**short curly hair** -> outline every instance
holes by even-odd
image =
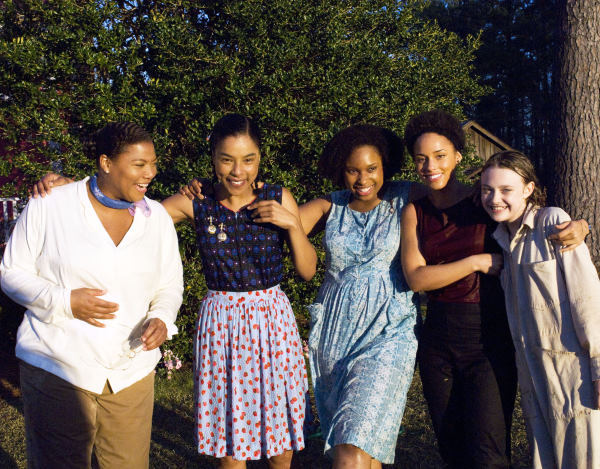
[[[399,170],[402,164],[404,146],[401,138],[390,130],[370,124],[356,124],[339,131],[327,144],[320,157],[318,168],[321,174],[339,186],[344,186],[344,175],[345,163],[355,149],[359,147],[368,145],[377,148],[382,160],[384,176],[387,180]]]
[[[122,153],[126,146],[144,142],[152,143],[152,136],[147,131],[137,124],[130,122],[113,122],[107,124],[102,128],[83,140],[83,146],[84,154],[89,158],[97,162],[101,155],[105,155],[109,158],[112,159]]]
[[[457,118],[442,110],[437,109],[424,112],[412,117],[406,125],[404,133],[404,140],[407,148],[411,156],[414,157],[414,146],[418,138],[425,133],[436,133],[445,137],[452,143],[457,151],[463,151],[465,144],[465,135],[461,125]]]

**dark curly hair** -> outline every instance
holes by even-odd
[[[527,156],[520,152],[511,150],[496,153],[487,160],[482,169],[482,174],[487,169],[491,167],[496,167],[509,169],[515,172],[523,179],[524,183],[534,182],[534,189],[528,200],[532,205],[543,207],[546,203],[546,191],[540,184],[533,165]]]
[[[260,149],[261,138],[258,126],[249,118],[242,115],[233,113],[234,114],[228,114],[220,118],[216,123],[213,128],[209,138],[211,154],[214,155],[216,148],[222,140],[230,136],[247,135],[251,138],[258,148]]]
[[[411,156],[414,157],[414,147],[415,143],[420,136],[425,133],[436,133],[445,137],[451,141],[457,151],[463,151],[465,144],[465,135],[460,123],[456,117],[442,110],[437,109],[424,112],[412,117],[406,125],[404,133],[404,141]]]
[[[360,124],[351,126],[340,131],[333,137],[325,147],[320,158],[318,168],[320,172],[338,186],[344,186],[344,175],[345,163],[353,151],[360,146],[370,145],[376,147],[381,157],[385,179],[389,178],[400,169],[403,158],[403,146],[402,139],[390,130],[370,124]]]
[[[98,162],[98,158],[103,154],[112,159],[123,151],[126,146],[139,143],[146,142],[152,143],[152,137],[147,131],[137,124],[129,122],[113,122],[106,125],[102,128],[95,132],[89,137],[83,141],[84,152],[87,157]]]

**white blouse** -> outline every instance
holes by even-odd
[[[183,277],[176,233],[171,218],[160,203],[146,198],[152,213],[148,218],[137,209],[132,225],[117,247],[112,240],[93,209],[86,187],[87,178],[78,182],[53,189],[51,195],[30,200],[18,221],[7,245],[0,269],[2,290],[14,301],[28,308],[18,331],[16,353],[21,360],[54,374],[76,386],[99,394],[108,380],[113,391],[117,392],[143,378],[153,370],[160,358],[160,350],[137,351],[135,339],[139,339],[144,322],[152,318],[160,318],[167,326],[169,337],[178,331],[174,323],[182,301]],[[107,290],[106,299],[119,304],[115,319],[103,321],[106,327],[100,328],[74,318],[70,306],[71,290],[85,287]]]

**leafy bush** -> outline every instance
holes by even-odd
[[[206,138],[213,123],[226,112],[238,112],[254,117],[264,132],[262,169],[265,180],[286,185],[301,203],[333,189],[315,169],[320,151],[336,131],[352,123],[362,122],[383,125],[400,133],[409,115],[438,106],[460,115],[463,106],[472,105],[484,91],[470,74],[478,38],[461,39],[422,16],[425,0],[363,0],[351,2],[339,0],[234,0],[207,2],[211,6],[201,9],[196,1],[78,1],[10,0],[0,2],[0,147],[7,148],[0,164],[0,175],[6,175],[16,166],[30,183],[54,166],[62,167],[65,174],[80,177],[93,172],[93,165],[81,155],[80,136],[110,121],[133,120],[153,132],[161,169],[152,187],[151,197],[163,199],[193,176],[210,176],[211,171]],[[185,267],[186,293],[178,323],[182,332],[170,346],[180,358],[189,359],[196,312],[206,289],[191,227],[179,226],[180,244]],[[293,302],[303,336],[308,332],[305,305],[313,299],[319,279],[303,284],[290,272],[283,287]],[[9,184],[2,189],[6,193],[16,190]]]

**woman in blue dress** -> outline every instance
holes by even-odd
[[[402,163],[403,149],[401,139],[390,131],[372,125],[355,125],[339,132],[324,149],[319,165],[321,172],[346,189],[312,201],[299,208],[303,227],[312,234],[325,229],[326,274],[315,303],[309,306],[312,321],[309,342],[312,379],[326,452],[333,455],[335,467],[380,468],[382,463],[393,464],[397,437],[413,373],[417,346],[416,328],[417,310],[413,295],[403,277],[398,253],[400,241],[400,212],[408,201],[412,183],[386,181]]]

